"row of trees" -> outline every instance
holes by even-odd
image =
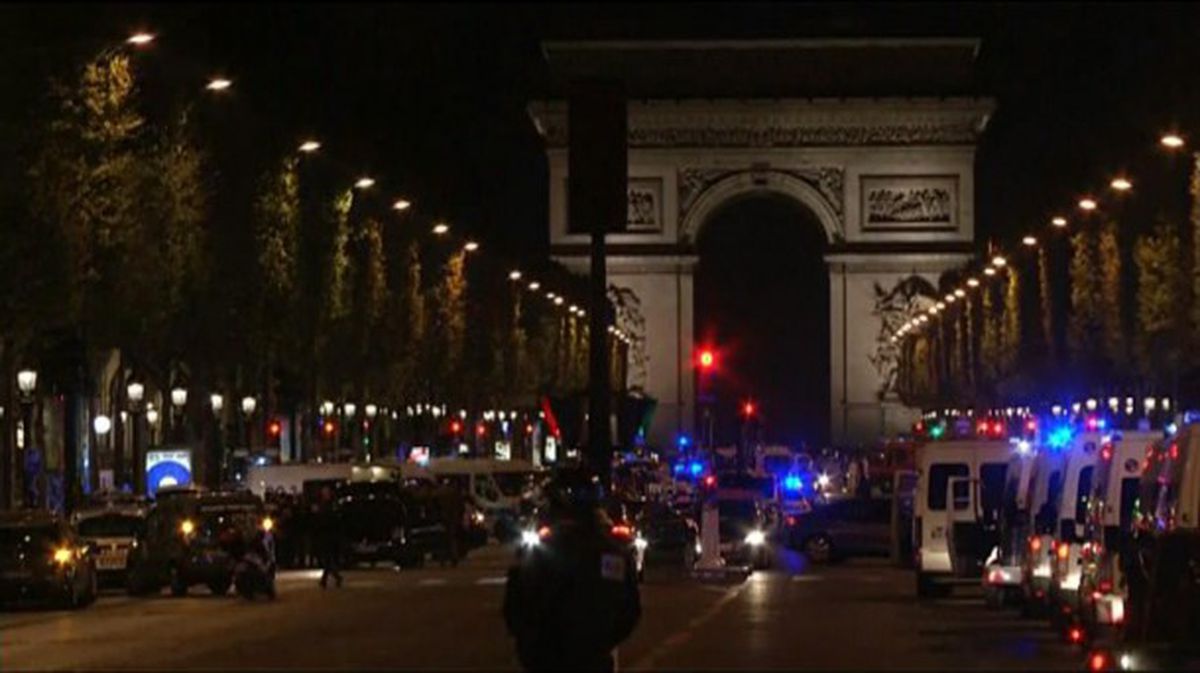
[[[93,58],[72,82],[54,86],[45,113],[21,134],[20,170],[3,193],[0,244],[0,340],[6,408],[14,409],[14,371],[36,366],[43,391],[90,398],[93,413],[123,410],[125,384],[133,378],[160,392],[184,385],[191,391],[187,412],[199,418],[210,392],[257,396],[264,410],[304,416],[325,398],[392,405],[435,402],[471,409],[532,405],[537,395],[570,395],[586,387],[587,323],[508,278],[510,269],[493,255],[466,251],[454,238],[429,236],[430,223],[389,209],[379,196],[347,187],[348,178],[332,161],[297,153],[294,145],[263,158],[207,137],[196,106],[172,103],[155,119],[145,112],[136,72],[127,55],[115,49]],[[580,280],[554,266],[538,272],[544,288],[581,296]],[[613,339],[613,387],[623,388],[625,355],[622,343]],[[104,372],[114,357],[120,358],[113,375]],[[315,425],[300,423],[306,435]]]
[[[1195,335],[1200,334],[1200,273],[1195,273],[1200,212],[1195,205],[1187,226],[1163,217],[1151,223],[1122,221],[1113,216],[1088,218],[1011,258],[995,276],[976,275],[982,284],[903,340],[898,386],[907,403],[926,407],[954,404],[1036,403],[1095,395],[1161,394],[1192,399],[1193,374],[1200,369],[1200,351]],[[968,272],[946,273],[939,281],[941,291],[931,302],[963,285]],[[1192,188],[1193,204],[1200,195],[1200,170],[1193,170]]]

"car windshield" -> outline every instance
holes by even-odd
[[[144,520],[140,517],[114,514],[97,516],[84,519],[78,525],[78,533],[85,537],[135,537],[143,530]]]

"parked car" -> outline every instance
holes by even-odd
[[[191,487],[160,494],[147,516],[145,537],[132,553],[128,588],[131,594],[154,593],[167,586],[175,596],[184,596],[192,585],[203,584],[217,596],[226,593],[232,584],[234,567],[249,542],[262,531],[269,531],[274,524],[266,515],[262,500],[250,493],[225,491],[209,492]]]
[[[337,491],[337,503],[346,559],[349,564],[366,563],[373,566],[380,561],[388,561],[403,565],[413,565],[416,561],[417,552],[411,544],[408,506],[399,485],[392,481],[352,482],[342,484]]]
[[[136,504],[121,506],[108,506],[97,509],[80,510],[73,518],[79,534],[90,546],[94,556],[98,579],[101,585],[125,587],[127,583],[130,553],[139,543],[139,538],[144,536],[147,509]]]
[[[811,510],[805,513],[788,515],[785,521],[785,539],[789,547],[803,551],[812,563],[826,563],[853,556],[888,555],[891,550],[891,500],[887,498],[842,498],[814,504]]]
[[[93,602],[97,594],[97,576],[93,557],[87,544],[65,520],[49,512],[12,512],[0,514],[0,605],[45,601],[71,608],[80,608]]]

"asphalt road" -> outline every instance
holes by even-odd
[[[278,601],[248,603],[233,596],[213,597],[199,587],[187,598],[130,598],[120,594],[104,595],[97,604],[78,612],[24,610],[0,615],[0,670],[47,669],[438,669],[516,670],[517,666],[500,615],[505,568],[511,556],[504,548],[492,547],[478,551],[459,568],[429,568],[399,572],[384,568],[349,571],[344,588],[321,590],[312,571],[286,571],[280,575]],[[890,567],[882,560],[860,560],[827,567],[807,568],[801,555],[785,554],[771,571],[755,573],[744,583],[730,586],[702,585],[665,568],[650,568],[643,589],[643,619],[634,636],[619,649],[620,669],[789,669],[918,670],[941,669],[1079,670],[1082,653],[1057,641],[1044,624],[1020,619],[1015,612],[988,611],[976,595],[918,604],[911,573]]]

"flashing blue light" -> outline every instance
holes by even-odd
[[[677,463],[673,469],[675,474],[680,474],[684,473],[686,466],[682,463]]]
[[[677,438],[677,446],[682,448],[686,447],[691,443],[687,436],[682,435]]]
[[[1058,427],[1049,433],[1047,440],[1047,445],[1054,449],[1061,449],[1067,446],[1070,442],[1072,438],[1072,433],[1070,427]]]
[[[1107,426],[1107,421],[1104,417],[1097,420],[1097,427],[1103,431]]]
[[[784,481],[784,488],[789,491],[799,491],[803,489],[803,482],[799,476],[793,475],[788,475]]]
[[[689,467],[690,473],[694,476],[699,476],[703,471],[703,465],[699,462],[693,461]]]
[[[1178,429],[1177,424],[1172,422],[1165,425],[1165,431],[1167,436],[1173,436],[1177,433]]]

